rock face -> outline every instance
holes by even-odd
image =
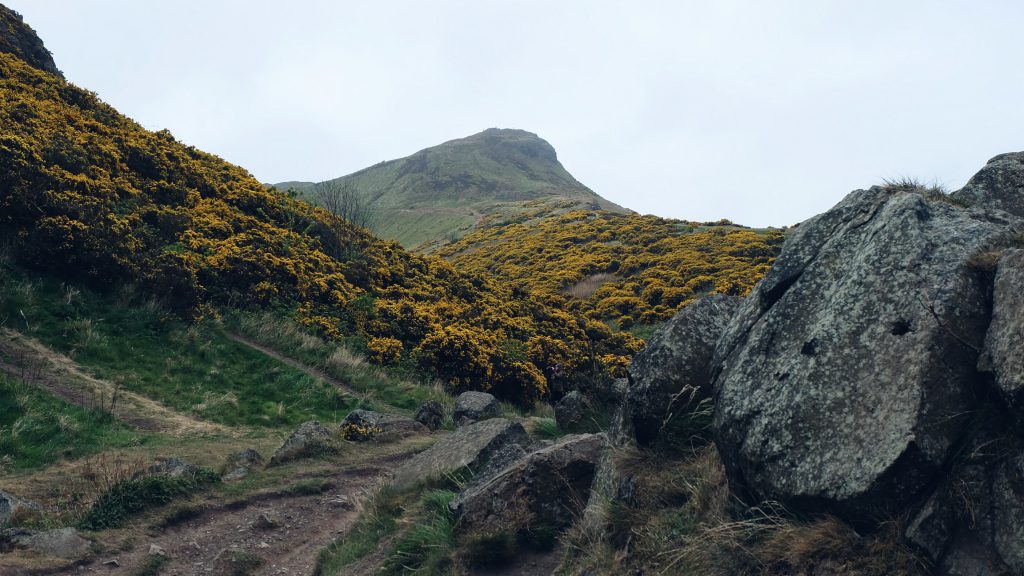
[[[463,533],[486,534],[520,529],[541,527],[557,530],[567,528],[582,511],[582,505],[587,501],[596,466],[608,442],[604,434],[588,434],[565,437],[555,444],[527,455],[483,483],[466,489],[450,505],[457,518],[456,531]]]
[[[635,357],[628,369],[630,385],[626,393],[625,423],[631,427],[637,443],[643,446],[650,445],[657,437],[664,424],[671,415],[711,396],[710,367],[716,343],[728,323],[739,309],[742,299],[734,296],[712,295],[697,301],[682,310],[654,334],[642,352]]]
[[[416,483],[467,467],[479,470],[485,466],[494,454],[509,444],[518,444],[523,447],[528,446],[531,440],[522,425],[502,418],[495,418],[464,426],[406,462],[397,472],[394,479],[395,485],[401,488],[415,485]]]
[[[342,435],[349,440],[367,440],[371,438],[400,438],[426,432],[427,428],[422,424],[412,419],[400,415],[388,414],[365,410],[357,409],[348,414],[341,424]]]
[[[983,353],[979,361],[979,369],[993,374],[995,384],[1008,402],[1020,416],[1024,416],[1024,249],[1011,249],[1003,252],[998,260],[993,292],[993,304],[991,322],[986,338]]]
[[[489,418],[500,416],[500,406],[497,400],[493,395],[481,392],[469,391],[459,395],[456,400],[454,414],[454,419],[457,426],[461,426]]]
[[[12,520],[16,520],[22,514],[29,512],[39,512],[43,510],[43,507],[37,503],[0,490],[0,528],[10,524]]]
[[[414,417],[416,421],[425,426],[430,430],[434,431],[441,427],[444,417],[444,407],[439,401],[430,400],[423,403],[418,409]]]
[[[0,52],[12,54],[35,68],[61,76],[62,75],[54,63],[52,56],[34,30],[24,22],[20,14],[0,4]]]
[[[999,155],[989,160],[986,166],[980,171],[960,190],[952,194],[952,198],[971,206],[982,206],[1002,210],[1019,217],[1024,217],[1024,151]]]
[[[323,451],[332,439],[332,433],[317,421],[311,421],[301,424],[296,430],[275,452],[270,461],[271,465],[279,464],[287,461],[314,454]]]
[[[1020,230],[1020,223],[1008,221],[1004,213],[961,208],[939,198],[877,187],[853,192],[835,208],[800,225],[786,243],[773,268],[741,306],[716,348],[714,434],[734,490],[753,498],[776,499],[796,509],[827,509],[851,521],[866,520],[872,509],[899,509],[922,494],[948,457],[965,426],[978,378],[975,367],[988,324],[988,288],[982,273],[970,266],[974,255],[1003,245]]]

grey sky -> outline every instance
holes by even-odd
[[[22,14],[44,39],[65,75],[151,129],[169,128],[179,139],[242,165],[263,181],[324,180],[491,127],[527,129],[552,142],[567,170],[604,197],[641,212],[697,220],[727,218],[750,225],[789,225],[830,207],[848,191],[902,175],[958,187],[993,154],[1024,149],[1024,36],[1024,3],[1015,1],[697,1],[653,2],[432,0],[396,2],[205,0],[1,0]]]

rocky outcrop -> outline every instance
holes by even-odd
[[[0,52],[13,54],[33,67],[62,77],[61,73],[57,68],[51,55],[33,29],[24,22],[20,14],[0,4]]]
[[[800,225],[787,241],[775,265],[742,306],[718,345],[714,432],[732,484],[740,494],[781,501],[796,509],[828,509],[856,522],[878,508],[895,509],[920,496],[947,459],[963,431],[977,381],[975,366],[988,324],[988,285],[971,263],[977,254],[1001,246],[1018,231],[1004,214],[962,209],[951,203],[917,193],[878,188],[853,192],[833,209]]]
[[[985,167],[980,171],[960,190],[951,194],[954,199],[970,206],[977,206],[1005,211],[1018,217],[1024,217],[1024,151],[999,155],[989,160]]]
[[[430,431],[434,431],[441,427],[444,417],[444,406],[439,402],[435,400],[430,400],[423,403],[417,410],[415,414],[414,419],[421,424],[427,427]]]
[[[412,419],[399,415],[376,412],[367,410],[357,409],[348,414],[340,426],[344,439],[361,441],[373,438],[380,439],[397,439],[427,432],[427,428],[422,424]]]
[[[716,343],[728,323],[740,307],[742,299],[734,296],[712,295],[697,301],[683,309],[653,335],[644,348],[633,360],[628,369],[630,384],[625,397],[625,423],[631,430],[638,444],[645,446],[652,444],[672,415],[690,408],[711,396],[710,366]]]
[[[33,501],[19,497],[4,491],[0,490],[0,527],[8,526],[17,521],[21,517],[27,514],[42,512],[43,508],[41,505]]]
[[[454,419],[457,426],[461,426],[486,419],[499,416],[501,412],[499,403],[493,395],[487,393],[472,391],[468,391],[459,395],[456,400],[454,414]]]
[[[318,454],[329,450],[333,436],[330,430],[323,426],[317,421],[310,421],[302,424],[296,430],[275,452],[270,461],[270,465],[276,465],[287,461]]]
[[[510,444],[518,444],[524,448],[530,444],[529,436],[521,424],[500,418],[494,418],[484,421],[465,425],[409,460],[395,473],[394,482],[398,487],[407,487],[468,467],[474,470],[482,470],[487,464],[494,454]]]
[[[979,361],[979,369],[992,374],[996,385],[1007,401],[1020,416],[1024,416],[1024,249],[1011,249],[1003,252],[998,259],[993,291],[993,301],[991,321],[985,341],[983,353]]]
[[[450,505],[457,518],[456,531],[460,533],[482,534],[543,528],[556,531],[566,528],[581,514],[583,505],[588,500],[596,466],[608,443],[604,434],[588,434],[564,437],[554,445],[531,453],[520,459],[486,481],[463,491]]]

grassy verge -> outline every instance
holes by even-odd
[[[207,321],[192,326],[165,313],[158,305],[127,290],[116,296],[102,296],[52,281],[30,279],[8,266],[0,266],[0,326],[7,326],[35,338],[51,348],[69,356],[96,376],[120,384],[126,389],[149,396],[178,411],[230,426],[292,426],[309,419],[335,421],[360,404],[358,400],[315,378],[309,376],[230,339],[216,323]]]
[[[85,409],[50,395],[5,374],[0,372],[0,472],[29,470],[45,466],[63,458],[71,459],[105,450],[150,443],[155,437],[136,432],[98,409]]]

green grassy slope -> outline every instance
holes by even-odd
[[[488,129],[483,132],[422,150],[408,157],[381,163],[335,180],[353,184],[377,216],[372,227],[382,237],[397,240],[406,247],[422,247],[426,249],[471,231],[482,218],[517,214],[524,203],[540,200],[550,202],[555,213],[571,209],[599,209],[621,212],[628,211],[598,195],[575,179],[559,162],[554,147],[536,135],[522,130]],[[283,182],[276,186],[283,189],[293,188],[309,199],[314,184],[307,182]]]

